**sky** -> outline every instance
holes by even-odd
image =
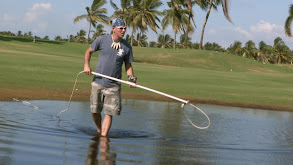
[[[284,30],[284,24],[286,19],[289,15],[289,5],[293,4],[293,0],[284,0],[280,1],[274,0],[230,0],[229,6],[229,10],[232,23],[227,20],[224,16],[220,5],[218,11],[212,10],[205,31],[204,38],[204,42],[217,43],[223,47],[227,48],[236,41],[242,42],[242,47],[249,40],[255,41],[256,45],[263,40],[266,44],[273,45],[274,38],[281,37],[287,46],[293,49],[293,37],[286,37]],[[48,36],[52,39],[59,35],[63,38],[67,38],[71,34],[75,35],[82,29],[88,32],[89,23],[84,20],[77,23],[73,22],[74,18],[78,16],[86,13],[86,7],[91,5],[92,0],[5,0],[0,0],[0,31],[10,31],[16,34],[19,29],[23,32],[31,31],[33,34],[41,37]],[[195,21],[197,27],[192,35],[192,42],[199,42],[206,13],[197,7],[194,7]],[[170,26],[163,33],[160,29],[157,34],[151,30],[147,31],[148,41],[157,41],[158,34],[170,34],[174,39],[174,34]],[[108,16],[112,15],[114,11],[109,2],[105,6],[108,10]],[[170,0],[162,0],[163,6],[158,9],[162,11],[168,7],[166,2]],[[105,25],[105,31],[110,32],[111,28]],[[120,6],[119,0],[115,1],[115,3]],[[131,34],[130,29],[126,33]],[[179,40],[179,34],[176,39]]]

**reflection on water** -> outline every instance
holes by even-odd
[[[85,165],[92,165],[100,163],[101,164],[113,165],[117,163],[115,163],[116,158],[116,154],[114,153],[110,153],[112,152],[108,150],[110,149],[109,144],[110,139],[107,137],[101,137],[98,135],[97,135],[92,138],[93,142],[89,145],[87,156],[85,163]]]
[[[37,109],[19,102],[0,102],[0,164],[10,165],[19,164],[103,164],[224,164],[264,164],[268,165],[279,164],[284,165],[291,164],[293,160],[293,113],[242,108],[207,105],[196,105],[207,113],[211,120],[211,127],[206,130],[199,130],[190,125],[180,108],[180,103],[147,101],[141,100],[123,100],[123,111],[120,117],[115,117],[108,138],[100,137],[95,134],[95,125],[92,120],[89,108],[89,102],[73,102],[70,109],[61,115],[61,122],[56,117],[58,113],[67,106],[67,102],[61,101],[34,101],[28,101],[39,108]],[[197,113],[192,119],[199,124],[205,120]]]

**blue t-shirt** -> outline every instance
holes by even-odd
[[[96,70],[97,73],[99,73],[116,78],[121,79],[122,75],[122,68],[123,62],[126,64],[131,63],[134,61],[132,52],[132,48],[130,44],[128,44],[123,38],[120,42],[121,47],[117,50],[112,48],[111,46],[113,41],[111,35],[101,35],[103,36],[99,36],[91,45],[91,48],[95,51],[99,51],[99,55],[98,62]],[[106,87],[120,86],[121,85],[119,82],[98,76],[95,76],[93,80],[94,81],[103,86]]]

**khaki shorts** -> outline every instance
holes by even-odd
[[[91,112],[94,113],[101,113],[104,107],[104,112],[105,114],[113,116],[114,115],[120,115],[121,109],[122,108],[121,103],[121,98],[120,94],[121,88],[122,87],[118,86],[107,88],[101,85],[94,82],[91,83],[92,87],[90,100],[91,104]]]

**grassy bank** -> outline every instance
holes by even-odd
[[[237,56],[218,52],[208,51],[163,49],[153,48],[140,48],[134,47],[135,64],[133,64],[139,84],[145,86],[185,99],[197,102],[272,109],[289,110],[293,110],[293,70],[291,66],[264,64],[259,62]],[[75,77],[77,73],[83,70],[83,58],[84,52],[89,45],[83,44],[49,41],[37,41],[33,44],[32,40],[14,37],[0,36],[0,87],[1,89],[0,100],[12,100],[13,97],[21,99],[58,99],[67,100],[71,92]],[[128,97],[151,99],[167,99],[162,96],[138,89],[132,89],[125,85],[122,85],[123,97]],[[81,75],[77,86],[78,90],[74,96],[74,100],[87,100],[89,96],[91,76]],[[97,61],[97,52],[92,57],[91,64],[93,70]]]

